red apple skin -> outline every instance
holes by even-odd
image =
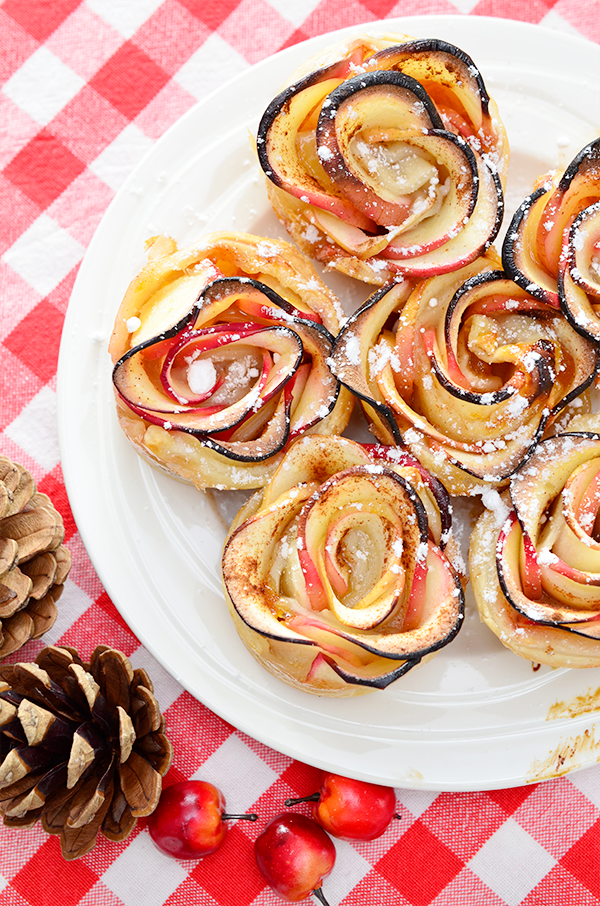
[[[200,859],[218,849],[222,843],[226,833],[226,825],[222,818],[225,808],[225,800],[220,790],[208,782],[197,780],[192,780],[173,784],[163,790],[157,808],[148,818],[148,828],[152,839],[158,848],[166,854],[179,859]]]
[[[279,896],[288,901],[299,901],[310,895],[313,891],[321,886],[322,881],[331,871],[335,862],[336,851],[332,840],[318,824],[307,816],[286,811],[272,819],[255,842],[255,856],[257,864],[266,881]]]
[[[352,841],[365,841],[374,839],[384,833],[396,812],[396,796],[393,788],[348,778],[328,772],[324,777],[320,790],[320,797],[313,808],[315,820],[331,834],[341,839]]]

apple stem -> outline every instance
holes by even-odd
[[[223,821],[224,820],[245,820],[254,821],[258,820],[258,815],[254,813],[238,814],[233,814],[223,813],[221,817]]]
[[[288,807],[306,802],[315,802],[319,801],[320,797],[320,792],[316,792],[312,794],[304,797],[298,798],[292,798],[285,800],[285,806]]]
[[[316,899],[325,906],[329,906],[329,904],[325,897],[321,885],[317,888],[313,889],[312,893],[313,893]]]

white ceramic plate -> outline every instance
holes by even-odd
[[[600,760],[600,720],[592,705],[600,706],[600,669],[576,671],[539,669],[505,650],[470,608],[463,630],[449,648],[384,691],[351,700],[329,700],[298,692],[275,680],[254,661],[239,640],[225,607],[220,584],[220,556],[228,515],[236,511],[241,497],[233,492],[216,507],[213,498],[154,471],[133,452],[119,430],[114,412],[107,341],[123,291],[144,262],[144,240],[165,231],[183,245],[214,229],[240,229],[264,235],[284,235],[269,208],[249,139],[263,111],[293,68],[316,50],[349,33],[392,31],[445,39],[463,48],[476,62],[507,126],[513,152],[506,207],[510,216],[539,173],[565,164],[598,133],[600,104],[600,48],[575,37],[516,22],[476,17],[430,16],[380,22],[325,35],[283,51],[225,85],[188,112],[157,142],[115,198],[95,235],[79,273],[66,318],[59,368],[59,431],[65,480],[79,529],[99,575],[112,599],[140,639],[189,692],[243,731],[271,747],[325,769],[401,787],[454,790],[501,788],[547,778]],[[328,275],[327,279],[350,311],[369,293],[350,281]],[[575,715],[549,719],[550,709],[563,701],[565,714]]]

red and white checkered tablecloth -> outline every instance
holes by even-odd
[[[100,641],[123,650],[136,665],[149,669],[176,753],[167,782],[198,776],[218,784],[235,811],[256,810],[264,821],[235,823],[218,853],[196,864],[169,859],[154,847],[142,819],[127,842],[115,845],[101,837],[92,853],[69,864],[61,858],[58,840],[37,829],[17,831],[0,828],[0,906],[192,906],[267,906],[281,901],[266,887],[253,861],[253,841],[268,817],[282,810],[284,799],[312,792],[318,785],[318,770],[271,750],[235,729],[186,693],[138,641],[101,586],[79,536],[64,488],[56,428],[56,370],[62,325],[78,267],[105,209],[134,165],[172,123],[221,81],[223,72],[233,75],[284,47],[338,27],[404,15],[447,14],[495,16],[526,21],[600,42],[599,0],[361,0],[4,0],[0,5],[0,451],[26,466],[62,513],[74,564],[59,606],[58,621],[43,641],[30,642],[18,658],[32,660],[44,643],[74,645],[85,659]],[[596,766],[546,783],[499,791],[454,793],[396,790],[401,816],[378,841],[363,844],[337,843],[338,861],[324,888],[332,906],[589,906],[600,903],[600,772]]]

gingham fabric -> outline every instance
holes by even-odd
[[[143,819],[127,841],[117,845],[101,838],[92,853],[69,864],[61,858],[58,841],[39,830],[0,830],[0,906],[260,906],[282,902],[267,888],[254,863],[253,842],[268,818],[282,810],[285,798],[307,794],[318,788],[319,771],[263,746],[229,725],[184,691],[140,644],[103,589],[79,537],[64,488],[56,430],[56,373],[61,328],[77,269],[103,212],[136,162],[180,115],[222,81],[286,46],[337,27],[411,14],[482,15],[518,19],[600,41],[599,0],[426,0],[164,0],[6,0],[0,6],[0,431],[0,451],[27,467],[63,514],[73,567],[59,607],[59,619],[43,643],[74,645],[86,659],[99,641],[118,648],[150,672],[176,752],[166,783],[193,777],[210,780],[223,790],[231,811],[256,810],[261,820],[233,824],[220,851],[197,863],[165,857],[153,846]],[[600,902],[600,774],[595,767],[547,783],[503,791],[449,794],[397,789],[398,814],[383,837],[369,844],[336,843],[338,858],[324,889],[332,906],[591,906]],[[18,658],[32,660],[43,642],[29,642]]]

